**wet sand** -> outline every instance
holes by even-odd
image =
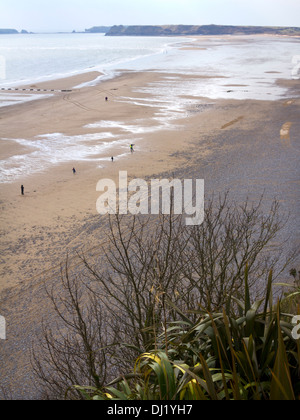
[[[0,314],[7,318],[7,341],[0,341],[0,385],[5,387],[7,394],[19,399],[37,398],[38,394],[33,388],[29,356],[32,339],[41,333],[41,319],[51,317],[51,310],[45,294],[44,283],[50,286],[57,283],[61,263],[70,255],[71,267],[76,271],[78,263],[75,252],[80,250],[91,257],[97,253],[99,242],[105,240],[105,220],[96,213],[96,202],[99,195],[96,191],[97,182],[104,177],[117,180],[120,170],[128,171],[129,178],[163,177],[197,178],[206,180],[206,196],[230,190],[234,200],[242,201],[247,197],[257,201],[264,192],[266,209],[275,196],[281,201],[283,214],[291,213],[289,223],[282,235],[284,239],[291,235],[289,245],[291,249],[299,249],[299,199],[300,113],[299,81],[286,81],[291,89],[289,95],[281,101],[256,101],[212,100],[200,97],[197,104],[193,100],[183,114],[169,126],[136,134],[128,134],[128,140],[102,153],[92,161],[77,160],[53,166],[13,183],[0,185],[1,222]],[[137,73],[125,72],[120,76],[92,87],[77,89],[72,87],[98,75],[83,76],[35,85],[36,89],[72,90],[72,92],[57,92],[50,98],[0,109],[0,133],[4,139],[33,138],[44,133],[62,133],[70,136],[87,134],[85,126],[102,121],[120,121],[129,126],[135,125],[137,120],[147,121],[144,125],[155,128],[157,108],[137,105],[138,101],[148,95],[136,91],[166,76],[156,72]],[[20,155],[29,151],[25,147],[7,140],[1,143],[1,156]],[[130,138],[136,142],[136,153],[129,153]],[[109,128],[115,135],[120,134],[122,127]],[[21,196],[20,184],[25,185],[25,197]],[[110,156],[123,156],[111,163]],[[133,98],[132,102],[122,102],[124,98]],[[78,171],[73,176],[72,167]],[[188,76],[176,75],[180,79]]]

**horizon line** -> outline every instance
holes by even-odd
[[[18,34],[22,34],[22,30],[23,31],[28,34],[62,34],[67,33],[65,34],[74,33],[89,33],[88,30],[94,28],[100,27],[104,27],[111,28],[115,26],[118,27],[132,27],[136,26],[141,27],[147,27],[151,26],[155,27],[174,26],[183,26],[198,27],[213,26],[236,27],[242,27],[265,28],[295,28],[300,29],[300,26],[280,25],[257,25],[253,24],[249,25],[237,24],[239,25],[227,24],[216,24],[212,23],[208,24],[186,24],[182,23],[178,24],[170,23],[172,24],[132,24],[128,25],[124,24],[104,25],[95,25],[88,28],[82,30],[78,29],[68,30],[39,30],[33,31],[25,29],[24,28],[19,30],[14,28],[0,28],[0,29],[5,30],[14,30],[18,32]]]

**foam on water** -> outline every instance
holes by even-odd
[[[51,94],[29,94],[23,95],[25,94],[12,93],[6,94],[8,93],[0,92],[0,108],[3,107],[14,105],[26,102],[42,99],[48,98],[52,96]]]
[[[71,136],[67,136],[60,133],[53,133],[37,136],[34,140],[22,139],[2,139],[6,141],[12,141],[24,147],[27,151],[21,155],[12,156],[7,159],[0,161],[0,182],[5,183],[10,183],[30,175],[42,172],[56,165],[63,163],[70,163],[74,164],[80,161],[98,161],[101,156],[106,156],[112,148],[118,150],[120,155],[124,153],[125,148],[129,154],[130,139],[122,137],[115,136],[111,133],[100,133]]]
[[[130,153],[129,144],[137,144],[141,139],[141,135],[152,133],[162,130],[177,130],[181,128],[174,122],[179,118],[183,118],[186,112],[186,102],[179,103],[174,96],[168,99],[158,98],[139,99],[122,97],[118,101],[126,103],[135,103],[157,109],[152,119],[138,119],[129,124],[124,121],[103,120],[84,126],[85,134],[72,136],[59,133],[50,133],[39,135],[32,139],[11,139],[3,138],[2,140],[15,142],[21,146],[25,153],[18,156],[13,156],[0,162],[0,182],[9,183],[27,176],[41,172],[54,166],[63,163],[75,165],[81,161],[88,161],[92,163],[107,162],[113,151],[115,159],[122,159]],[[91,131],[102,129],[106,131],[91,133]]]
[[[300,40],[294,38],[258,37],[230,37],[224,38],[214,37],[198,39],[193,43],[191,38],[139,37],[105,37],[100,34],[44,34],[40,35],[2,35],[0,39],[0,57],[5,64],[6,77],[0,80],[2,87],[54,79],[96,70],[104,74],[97,80],[83,85],[91,85],[98,83],[101,78],[110,78],[124,69],[134,71],[159,71],[163,73],[176,73],[184,75],[198,75],[214,77],[212,79],[196,80],[192,83],[180,82],[182,89],[190,91],[196,88],[195,96],[201,94],[213,99],[228,97],[228,90],[232,90],[230,97],[236,99],[279,99],[287,90],[275,87],[274,83],[277,78],[292,79],[293,59],[300,51]],[[227,85],[247,85],[243,88],[227,89]],[[178,88],[177,79],[168,78],[170,84]],[[228,78],[228,80],[218,80],[215,76]],[[188,43],[196,48],[185,48]]]
[[[134,121],[137,123],[131,125],[124,122],[110,121],[101,121],[91,124],[85,126],[85,128],[91,129],[106,128],[118,129],[124,132],[127,132],[135,135],[151,133],[164,130],[174,129],[178,127],[170,123],[171,118],[166,120],[162,119],[160,120],[161,124],[155,125],[144,125],[153,121],[144,119]],[[124,103],[132,103],[129,98],[128,102],[124,97]],[[158,120],[157,118],[153,118],[154,120]]]
[[[116,101],[152,108],[154,112],[153,118],[136,120],[128,124],[124,121],[97,121],[84,127],[86,134],[73,136],[57,133],[42,134],[32,139],[2,139],[16,142],[25,148],[25,153],[19,156],[13,156],[0,161],[0,182],[12,182],[25,176],[43,171],[57,164],[87,160],[94,162],[107,160],[112,148],[120,158],[130,153],[129,144],[138,142],[143,134],[150,134],[160,130],[178,130],[180,126],[175,122],[187,116],[191,108],[208,104],[207,99],[214,100],[219,98],[236,99],[276,100],[285,98],[287,90],[275,84],[278,78],[293,79],[293,57],[299,54],[300,40],[287,38],[253,37],[199,38],[192,45],[197,48],[182,49],[187,42],[192,43],[191,39],[132,37],[111,38],[96,34],[77,34],[75,35],[58,35],[0,36],[0,53],[6,65],[6,79],[1,81],[1,87],[42,80],[48,80],[89,71],[98,70],[104,74],[101,78],[109,78],[126,70],[134,72],[143,71],[161,72],[162,78],[133,91],[132,97],[115,97]],[[25,95],[0,92],[0,105],[7,105],[48,96],[31,94]],[[99,82],[99,80],[84,84],[91,85]],[[93,132],[102,129],[106,132]],[[6,133],[0,133],[4,138]]]

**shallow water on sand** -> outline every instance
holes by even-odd
[[[117,97],[118,102],[134,104],[141,107],[145,106],[155,108],[155,113],[151,120],[138,120],[129,125],[122,121],[97,121],[85,127],[86,134],[78,136],[68,136],[63,133],[43,133],[32,139],[27,138],[7,139],[4,133],[0,132],[0,140],[14,142],[24,147],[25,153],[19,156],[6,157],[0,160],[0,182],[9,183],[30,174],[42,171],[56,164],[84,160],[109,159],[111,147],[118,150],[116,158],[126,156],[129,152],[129,144],[138,141],[145,133],[176,128],[176,120],[184,118],[189,108],[203,105],[220,98],[243,100],[249,99],[264,100],[276,100],[285,98],[288,91],[276,84],[277,79],[295,79],[295,57],[300,51],[300,40],[291,38],[261,37],[205,37],[196,39],[188,38],[146,38],[130,37],[112,38],[97,34],[63,34],[61,35],[16,35],[0,37],[0,63],[5,64],[2,74],[1,87],[15,86],[35,81],[53,79],[87,71],[101,71],[104,75],[103,79],[113,77],[124,69],[132,71],[157,71],[163,74],[161,78],[133,91],[132,97]],[[39,98],[33,93],[26,95],[4,91],[0,91],[0,107]],[[84,85],[92,85],[100,82],[96,80]],[[119,134],[114,133],[117,128]]]

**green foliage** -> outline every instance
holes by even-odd
[[[279,202],[274,201],[266,212],[263,196],[258,203],[248,200],[243,203],[234,203],[228,193],[207,200],[205,207],[205,220],[201,226],[186,227],[185,218],[179,215],[152,217],[124,217],[117,215],[109,220],[107,240],[96,250],[94,257],[79,254],[81,263],[72,268],[68,261],[62,271],[60,283],[47,291],[57,322],[44,322],[42,338],[32,353],[33,368],[45,395],[50,399],[61,399],[68,388],[67,398],[72,400],[83,399],[95,394],[97,398],[118,397],[127,390],[126,398],[170,398],[163,392],[154,387],[155,369],[144,379],[143,365],[148,359],[142,358],[139,369],[133,370],[134,361],[144,354],[164,353],[171,364],[176,362],[183,369],[175,371],[175,384],[184,375],[200,365],[206,373],[202,381],[208,381],[209,373],[213,369],[209,390],[221,376],[224,380],[233,374],[234,384],[239,377],[269,382],[272,377],[269,368],[268,375],[252,375],[252,370],[240,373],[249,358],[253,357],[256,369],[261,356],[269,355],[267,348],[274,344],[271,339],[265,344],[264,330],[268,331],[268,322],[278,335],[271,287],[273,277],[277,278],[294,260],[295,255],[289,255],[283,265],[284,246],[278,235],[287,221],[280,216]],[[188,390],[183,388],[179,398],[196,388],[197,379],[192,377]],[[285,298],[281,313],[297,313],[290,309],[291,300]],[[275,274],[270,274],[268,291],[263,290],[270,263]],[[73,384],[83,384],[91,388],[83,394]],[[252,306],[251,296],[266,297]],[[224,385],[225,398],[234,397],[239,393],[232,396]],[[207,390],[197,391],[197,395],[207,397]],[[126,376],[110,382],[117,376],[128,372]],[[279,321],[291,322],[290,318],[284,317]],[[104,388],[109,382],[109,392]],[[249,391],[249,398],[255,397]],[[275,356],[271,362],[275,364]]]
[[[134,400],[282,400],[300,400],[300,378],[299,374],[300,350],[300,342],[295,340],[292,335],[292,319],[293,315],[282,313],[280,300],[274,307],[272,289],[272,271],[269,276],[265,298],[251,304],[248,282],[248,267],[245,276],[245,296],[242,301],[230,296],[226,309],[217,313],[209,313],[202,309],[198,311],[199,319],[194,324],[179,310],[178,314],[183,318],[182,322],[170,323],[162,337],[160,349],[141,354],[135,364],[132,374],[119,378],[104,389],[77,387],[87,399]],[[237,314],[233,316],[232,305],[237,305]],[[174,303],[171,310],[176,310]]]

